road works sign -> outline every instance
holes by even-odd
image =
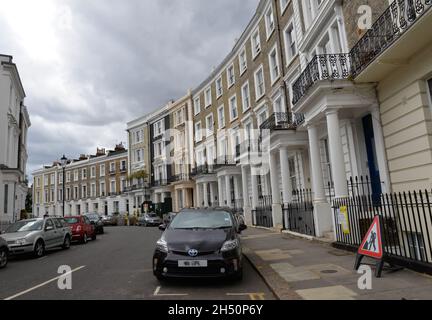
[[[377,215],[374,219],[372,224],[364,238],[360,247],[359,247],[355,265],[355,270],[359,269],[362,260],[365,256],[376,259],[378,260],[375,275],[380,279],[384,265],[384,254],[382,236],[382,229],[380,216]]]

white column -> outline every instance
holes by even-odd
[[[251,169],[251,178],[252,196],[252,209],[254,210],[257,208],[259,200],[258,189],[258,185],[257,176],[258,172],[252,168]]]
[[[209,207],[208,194],[208,184],[207,182],[203,184],[203,190],[204,206],[205,208]]]
[[[250,204],[248,190],[248,170],[246,166],[242,166],[241,168],[242,172],[242,187],[244,203],[244,207],[250,207]]]
[[[342,145],[342,141],[340,133],[340,127],[338,114],[337,110],[332,110],[327,112],[326,112],[328,132],[329,143],[329,147],[331,163],[332,172],[334,181],[335,193],[335,198],[344,198],[348,196],[348,189],[347,182],[343,149]]]
[[[200,193],[201,185],[200,183],[196,183],[196,206],[197,208],[201,208],[202,206],[201,194]]]
[[[235,199],[233,200],[240,200],[242,197],[241,187],[240,176],[238,175],[236,175],[232,178],[234,178],[234,189]]]
[[[218,198],[219,206],[224,206],[223,188],[223,184],[222,177],[218,177]]]
[[[214,182],[210,182],[210,191],[211,205],[214,206],[215,200],[215,186]]]
[[[273,227],[282,226],[282,210],[280,193],[279,180],[279,174],[277,166],[277,154],[272,154],[271,152],[270,157],[270,176],[272,200],[272,207]]]
[[[187,203],[187,198],[186,200],[187,194],[187,189],[183,188],[185,189],[181,189],[181,193],[182,199],[183,208],[179,208],[179,210],[183,209],[189,206]]]
[[[384,137],[381,122],[381,115],[378,106],[375,106],[372,111],[372,119],[374,135],[375,146],[377,155],[377,159],[381,181],[383,181],[385,185],[382,185],[382,193],[391,193],[392,191],[391,185],[388,165],[385,146]]]
[[[312,187],[314,194],[314,202],[319,203],[325,203],[326,199],[323,179],[319,144],[318,131],[315,125],[309,125],[308,129],[310,149],[310,160],[312,180]]]
[[[232,198],[231,194],[230,175],[226,175],[225,178],[225,185],[226,193],[227,207],[232,207]]]
[[[281,171],[283,190],[283,202],[284,204],[288,204],[293,201],[292,200],[292,186],[290,180],[291,172],[290,174],[288,148],[286,147],[282,147],[279,153],[280,157]]]

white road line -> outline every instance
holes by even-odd
[[[33,287],[21,292],[9,297],[4,299],[5,300],[11,300],[28,293],[42,287],[59,279],[82,269],[86,267],[85,266],[81,266],[69,272],[63,274],[59,276],[45,282]]]
[[[159,293],[161,289],[161,286],[158,286],[155,290],[153,296],[187,296],[190,294],[161,294]]]

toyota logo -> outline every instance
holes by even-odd
[[[188,253],[190,257],[194,257],[198,256],[198,250],[194,249],[190,249],[188,252]]]

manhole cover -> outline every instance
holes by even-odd
[[[338,272],[337,270],[322,270],[321,273],[326,274],[334,274]]]

